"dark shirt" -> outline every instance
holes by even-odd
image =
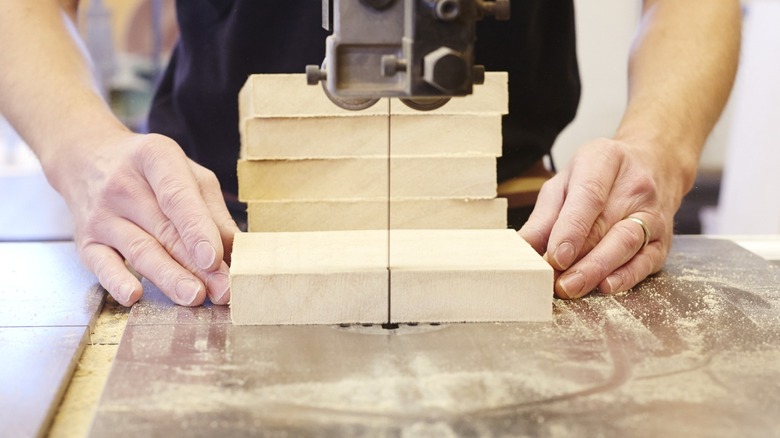
[[[236,164],[239,148],[237,95],[248,76],[254,73],[303,73],[306,64],[320,64],[324,57],[326,32],[321,27],[321,0],[184,0],[177,2],[177,13],[181,35],[153,102],[149,122],[150,131],[166,135],[177,141],[191,158],[215,172],[225,192],[235,194],[237,190]],[[580,86],[575,49],[574,16],[572,0],[512,0],[512,19],[506,23],[487,18],[478,24],[476,60],[489,71],[509,71],[510,110],[503,123],[504,149],[498,165],[499,181],[518,175],[549,152],[557,135],[574,117],[580,96]]]

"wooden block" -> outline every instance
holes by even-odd
[[[387,155],[388,124],[386,116],[359,117],[254,118],[241,121],[241,157],[250,160],[374,157]],[[500,115],[456,115],[440,114],[418,115],[403,114],[393,116],[390,123],[392,156],[477,155],[499,157],[502,152],[502,124]]]
[[[388,275],[387,232],[383,230],[279,233],[244,233],[235,235],[231,269],[231,315],[234,324],[305,324],[380,323],[389,320],[395,322],[463,322],[550,321],[552,314],[553,273],[551,267],[512,230],[395,230],[390,233],[390,259]]]
[[[355,231],[346,233],[338,232],[284,233],[236,233],[233,247],[230,279],[231,289],[231,319],[237,325],[328,324],[351,323],[382,323],[388,321],[387,231]]]
[[[281,201],[260,201],[248,203],[248,232],[334,231],[387,229],[388,221],[387,201],[313,201],[309,202]],[[507,225],[507,201],[503,198],[474,200],[454,199],[430,200],[393,200],[390,207],[390,221],[392,229],[505,229]]]
[[[348,111],[337,106],[330,101],[320,87],[306,86],[304,74],[251,75],[239,94],[239,106],[241,142],[241,157],[247,159],[289,159],[332,158],[378,156],[385,153],[388,134],[387,117],[390,113],[391,104],[384,100],[363,111]],[[392,105],[392,112],[399,116],[393,123],[393,155],[436,155],[481,154],[501,156],[501,126],[500,115],[507,113],[507,73],[487,73],[485,85],[475,87],[474,95],[454,99],[442,108],[425,113],[410,109],[396,100]]]
[[[388,164],[386,158],[360,158],[362,159],[262,161],[238,160],[238,175],[239,199],[244,202],[267,200],[386,200],[388,195]],[[413,198],[420,199],[453,198],[487,199],[496,197],[496,159],[492,157],[393,157],[391,165],[391,192],[393,198]]]
[[[249,160],[366,157],[387,156],[388,148],[388,120],[386,114],[360,117],[312,117],[290,118],[254,118],[241,121],[241,157]]]
[[[351,111],[343,109],[331,102],[324,92],[321,86],[307,86],[305,74],[254,74],[249,77],[239,93],[239,116],[241,120],[248,118],[283,117],[334,117],[343,116],[356,117],[372,115],[388,115],[388,105],[386,100],[382,100],[368,109],[360,111]]]
[[[467,96],[454,98],[441,108],[424,113],[427,114],[508,114],[508,72],[487,72],[484,85],[474,85],[473,94]],[[420,111],[409,108],[397,99],[391,99],[391,114],[412,114],[421,115]]]
[[[421,113],[417,115],[403,114],[391,116],[391,156],[441,155],[477,155],[499,157],[502,153],[502,116],[498,114],[477,114],[473,115],[455,114],[433,114]]]
[[[344,116],[353,117],[388,114],[388,105],[382,100],[370,108],[360,111],[351,111],[340,108],[329,100],[320,86],[306,86],[305,74],[256,74],[250,76],[239,94],[239,119],[266,117],[331,117]],[[454,98],[441,108],[425,113],[429,114],[508,114],[508,74],[504,72],[487,72],[484,85],[474,85],[474,91],[472,95]],[[396,99],[392,99],[390,105],[391,114],[421,114],[418,110],[411,109]]]
[[[391,307],[392,322],[482,322],[515,321],[549,321],[552,317],[553,269],[513,230],[421,230],[407,231],[400,230],[390,233]]]

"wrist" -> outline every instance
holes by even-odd
[[[119,139],[133,134],[110,113],[106,114],[97,114],[90,118],[86,113],[83,117],[70,119],[68,127],[55,136],[38,145],[36,152],[41,163],[42,168],[50,184],[66,199],[70,198],[74,183],[94,171],[90,163],[100,159],[107,147],[118,143]],[[77,184],[76,190],[84,189]]]
[[[654,170],[658,184],[667,187],[665,191],[673,197],[669,201],[677,207],[683,198],[691,189],[695,181],[702,146],[700,141],[696,139],[669,136],[668,133],[650,129],[633,129],[622,125],[615,136],[616,140],[637,149],[644,156],[647,163]]]

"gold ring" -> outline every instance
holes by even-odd
[[[641,226],[644,234],[644,241],[642,246],[640,250],[645,248],[648,244],[651,238],[651,234],[649,229],[645,222],[638,218],[634,217],[627,217],[627,219],[632,221],[635,222]]]

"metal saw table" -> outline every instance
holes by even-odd
[[[630,292],[616,296],[592,295],[579,301],[555,301],[553,323],[422,325],[386,330],[379,327],[232,327],[227,307],[186,308],[174,306],[148,282],[144,299],[132,309],[111,373],[94,416],[90,436],[305,436],[388,436],[641,436],[780,436],[780,267],[729,241],[695,237],[676,237],[665,269]]]

